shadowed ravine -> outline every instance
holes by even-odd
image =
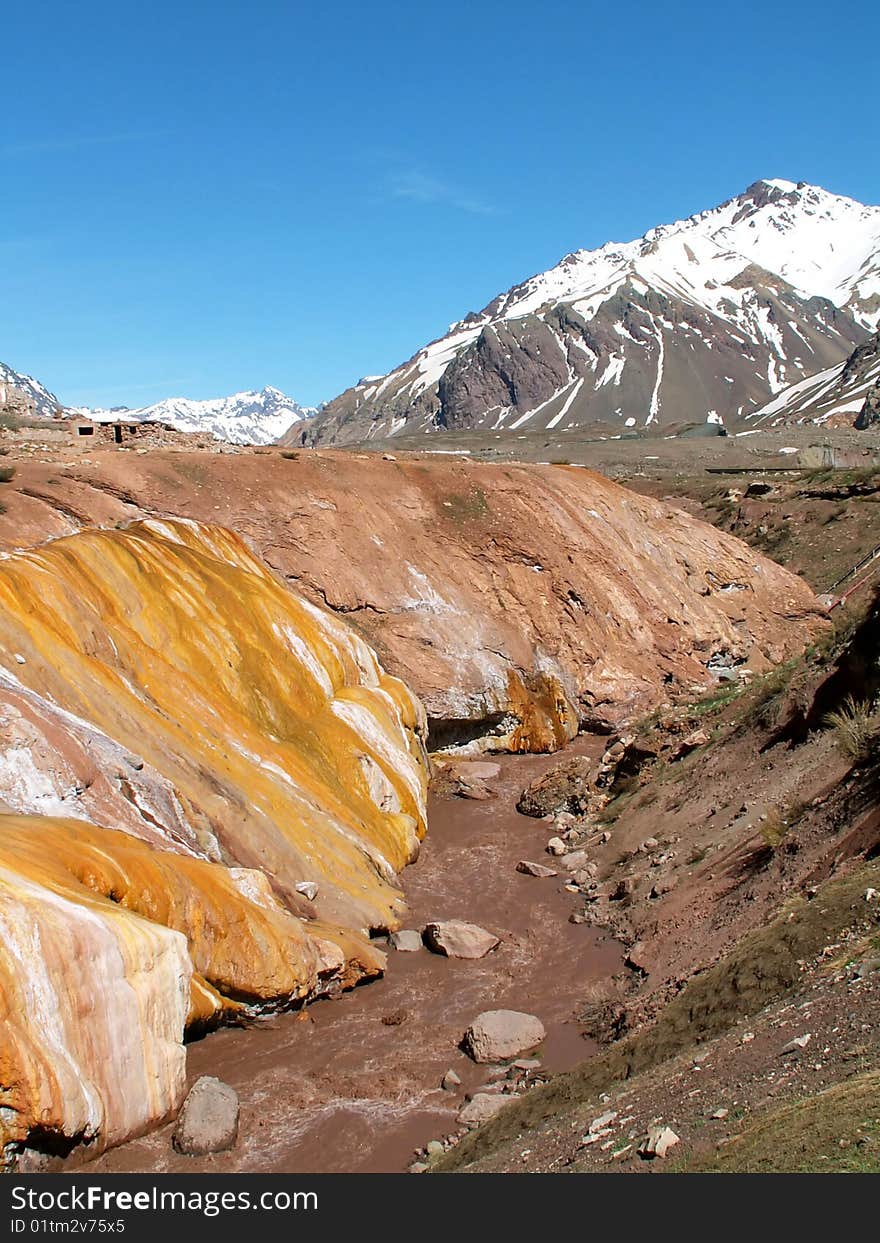
[[[563,877],[541,881],[515,873],[520,858],[543,859],[548,826],[518,814],[513,805],[524,784],[559,760],[558,756],[502,756],[497,800],[482,802],[430,796],[428,833],[419,860],[402,874],[410,927],[421,927],[432,917],[459,917],[477,922],[503,936],[500,948],[480,961],[451,960],[424,951],[414,954],[390,952],[386,977],[335,999],[243,1029],[226,1029],[188,1046],[188,1078],[214,1073],[237,1088],[242,1104],[240,1140],[234,1152],[190,1159],[171,1150],[169,1127],[109,1152],[87,1167],[91,1171],[399,1171],[405,1169],[417,1147],[456,1128],[456,1114],[466,1092],[486,1080],[485,1068],[476,1067],[456,1046],[466,1026],[479,1011],[495,1007],[522,1009],[540,1016],[548,1031],[542,1059],[550,1072],[571,1068],[592,1051],[573,1018],[591,982],[615,972],[621,960],[618,946],[587,927],[568,923],[574,897],[563,890]],[[568,753],[600,754],[605,740],[584,736],[570,746]],[[440,1079],[450,1066],[460,1074],[463,1086],[453,1096],[440,1089]]]

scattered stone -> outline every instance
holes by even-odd
[[[549,839],[546,848],[548,853],[555,856],[563,856],[567,851],[567,845],[560,837],[553,837]]]
[[[586,850],[577,850],[567,852],[560,857],[560,865],[566,870],[570,872],[574,872],[585,867],[589,862],[589,858]]]
[[[500,938],[475,924],[452,920],[432,922],[426,925],[424,932],[424,939],[430,949],[436,953],[452,958],[465,959],[481,959],[500,944]]]
[[[463,1124],[469,1127],[477,1127],[493,1117],[508,1103],[506,1097],[484,1093],[477,1093],[459,1111],[458,1120]]]
[[[494,1010],[481,1013],[466,1031],[463,1038],[465,1050],[474,1061],[481,1063],[510,1059],[542,1043],[546,1034],[544,1026],[538,1018],[532,1015],[509,1010]]]
[[[437,1140],[430,1140],[426,1146],[426,1151],[428,1158],[441,1156],[446,1151],[443,1143]]]
[[[728,1117],[729,1111],[727,1108],[719,1108],[710,1115],[712,1120],[723,1120]]]
[[[542,1065],[540,1059],[517,1059],[512,1063],[512,1067],[518,1070],[526,1072],[540,1069]]]
[[[657,899],[673,891],[677,884],[677,879],[669,877],[655,883],[653,886],[649,895],[651,899]]]
[[[557,876],[558,873],[553,869],[542,864],[536,863],[530,861],[522,860],[516,864],[516,871],[520,873],[534,877],[543,878],[551,878]]]
[[[413,952],[421,950],[423,947],[422,935],[419,931],[406,929],[393,932],[389,938],[389,942],[394,949],[400,952]]]
[[[636,883],[635,878],[629,876],[621,879],[617,884],[609,896],[612,901],[621,901],[631,897],[635,893]]]
[[[461,1084],[461,1078],[454,1069],[449,1069],[445,1074],[441,1082],[441,1086],[445,1091],[452,1092],[456,1090]]]
[[[789,1055],[803,1050],[809,1043],[813,1035],[808,1032],[789,1041],[780,1051],[780,1055]]]
[[[743,1032],[741,1039],[741,1044],[751,1043],[755,1038],[754,1033],[750,1031]]]
[[[659,840],[653,837],[646,838],[639,846],[638,849],[641,853],[650,853],[658,849],[660,845]]]
[[[144,767],[144,760],[140,757],[132,753],[126,753],[123,758],[126,764],[135,771],[142,771]]]
[[[310,902],[315,900],[319,891],[319,887],[315,882],[307,881],[296,883],[295,887],[296,891],[305,897]]]
[[[585,924],[590,922],[588,916],[582,913],[575,912],[569,915],[568,922],[576,925]]]
[[[877,901],[880,896],[880,891],[870,887],[865,890],[864,899],[867,902]]]
[[[655,1125],[648,1128],[647,1135],[638,1148],[638,1155],[644,1159],[664,1158],[670,1150],[680,1142],[680,1138],[669,1126]]]
[[[20,653],[15,653],[15,660],[17,664],[22,665],[26,665],[26,658]]]
[[[416,1174],[424,1173],[428,1168],[428,1163],[421,1161],[416,1161],[409,1166],[409,1173]]]
[[[478,801],[487,801],[497,797],[496,792],[483,782],[476,780],[467,780],[457,779],[452,786],[452,792],[458,797]]]
[[[237,1093],[231,1086],[212,1076],[201,1076],[188,1093],[176,1122],[171,1142],[177,1151],[187,1155],[202,1155],[231,1149],[237,1141],[240,1109]]]
[[[595,1119],[589,1124],[588,1133],[594,1135],[600,1132],[606,1132],[610,1125],[618,1116],[618,1111],[607,1111]]]
[[[612,1152],[611,1159],[615,1161],[623,1160],[630,1155],[633,1149],[632,1143],[628,1143],[623,1147]]]
[[[708,745],[711,740],[709,733],[703,729],[698,729],[690,734],[681,741],[673,754],[672,758],[677,759],[682,758],[700,747]]]

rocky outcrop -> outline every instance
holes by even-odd
[[[517,810],[522,814],[534,817],[541,817],[561,812],[577,812],[583,810],[581,803],[588,791],[591,779],[595,774],[595,763],[582,756],[574,756],[555,765],[547,772],[536,778],[522,793],[517,803]]]
[[[376,649],[384,666],[409,684],[427,707],[433,749],[475,742],[480,749],[554,750],[582,727],[614,729],[622,720],[714,680],[712,666],[785,659],[823,626],[821,609],[804,583],[735,539],[662,502],[638,496],[601,476],[574,467],[498,466],[414,454],[387,461],[376,455],[303,452],[293,461],[278,454],[216,455],[167,451],[134,456],[106,451],[88,467],[61,473],[55,464],[22,463],[0,519],[0,547],[75,528],[74,515],[109,526],[153,510],[231,526],[311,603],[328,609]]]
[[[370,929],[397,927],[403,904],[395,873],[416,856],[425,825],[424,715],[408,689],[384,672],[367,644],[338,619],[291,593],[230,531],[164,520],[120,530],[91,530],[7,557],[0,565],[0,796],[10,814],[0,815],[0,1147],[9,1161],[23,1145],[50,1143],[58,1152],[76,1143],[115,1144],[173,1113],[184,1093],[184,1030],[332,993],[382,971],[384,958],[369,942]]]

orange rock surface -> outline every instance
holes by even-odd
[[[88,530],[0,560],[0,798],[12,814],[0,815],[0,1146],[8,1158],[29,1135],[112,1144],[154,1123],[178,1106],[184,1080],[183,1029],[231,1013],[293,1003],[344,987],[381,971],[385,959],[369,944],[369,929],[398,926],[402,904],[395,873],[416,856],[425,825],[426,766],[422,706],[398,680],[385,674],[365,641],[327,612],[296,596],[228,530],[166,520],[138,523],[126,530]]]
[[[216,454],[168,451],[142,453],[104,451],[68,464],[27,462],[20,466],[20,488],[3,492],[8,514],[0,518],[0,547],[76,529],[84,522],[114,523],[147,513],[175,513],[232,527],[310,601],[328,605],[374,646],[385,666],[403,679],[423,700],[439,741],[488,733],[498,749],[553,749],[574,733],[579,723],[616,723],[698,683],[712,684],[706,664],[714,657],[764,668],[798,650],[822,625],[821,610],[807,584],[738,541],[672,506],[638,495],[591,471],[572,467],[475,463],[463,458],[407,454],[386,461],[378,454],[300,451],[293,460],[275,452]]]

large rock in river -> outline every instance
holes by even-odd
[[[575,812],[580,810],[580,801],[588,792],[590,779],[595,771],[595,763],[582,756],[574,756],[561,761],[532,782],[522,793],[517,803],[517,810],[528,816],[539,817],[560,812]]]
[[[481,959],[500,944],[500,938],[480,926],[462,921],[451,920],[428,923],[424,931],[424,938],[429,948],[435,952],[452,958],[467,959]]]
[[[539,1045],[544,1039],[546,1034],[543,1024],[536,1016],[509,1010],[495,1010],[481,1013],[466,1031],[463,1040],[464,1049],[474,1061],[481,1063],[508,1060]]]

